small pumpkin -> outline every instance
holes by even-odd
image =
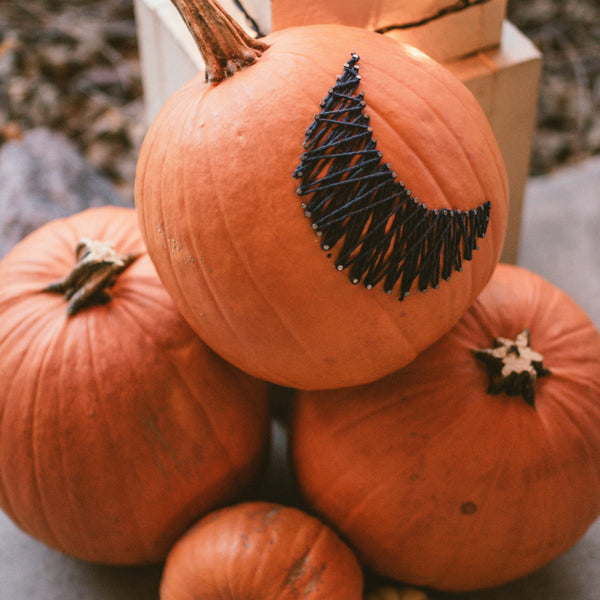
[[[87,561],[116,564],[138,564],[162,561],[173,542],[205,512],[240,497],[261,473],[269,440],[269,414],[265,385],[227,364],[203,344],[179,314],[160,281],[142,243],[133,208],[102,207],[48,223],[17,244],[0,263],[0,378],[4,383],[0,392],[0,506],[21,529],[50,546]]]
[[[363,588],[362,570],[354,554],[335,532],[316,518],[298,509],[268,502],[254,501],[224,508],[207,515],[189,530],[174,546],[167,558],[160,586],[160,600],[224,600],[241,600],[249,598],[267,598],[271,600],[361,600]]]
[[[355,388],[298,394],[291,427],[291,453],[296,476],[305,499],[348,538],[368,567],[402,582],[454,591],[478,589],[501,584],[534,571],[571,547],[600,514],[600,335],[586,314],[568,295],[538,275],[520,267],[499,264],[490,283],[457,325],[405,368],[377,382]]]
[[[317,389],[360,384],[380,377],[406,364],[454,325],[491,276],[503,243],[507,216],[507,177],[495,138],[477,101],[457,78],[416,50],[367,30],[336,25],[317,25],[280,30],[258,40],[246,36],[213,0],[174,0],[203,52],[208,71],[194,78],[168,100],[147,133],[137,163],[135,194],[142,233],[157,270],[179,309],[201,338],[224,358],[250,374],[287,387]]]

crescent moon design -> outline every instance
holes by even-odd
[[[359,56],[353,52],[343,71],[320,105],[321,110],[305,133],[304,152],[292,176],[300,180],[296,193],[305,199],[301,205],[314,230],[321,240],[321,248],[331,256],[336,247],[335,267],[341,271],[346,270],[352,284],[362,283],[368,290],[380,284],[389,295],[399,284],[399,300],[404,300],[416,280],[420,291],[439,287],[440,279],[449,280],[453,271],[462,271],[462,260],[471,260],[479,238],[485,237],[490,215],[491,203],[485,200],[476,208],[469,210],[430,209],[413,195],[389,164],[384,162],[370,126],[363,92],[357,90],[361,81],[358,64]]]

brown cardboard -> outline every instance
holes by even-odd
[[[505,21],[500,45],[496,48],[480,52],[462,59],[445,63],[446,67],[464,82],[478,100],[487,116],[499,144],[505,163],[509,181],[510,199],[509,224],[502,257],[503,262],[515,262],[517,257],[523,198],[529,171],[532,138],[535,127],[538,92],[542,57],[531,41],[509,22]]]

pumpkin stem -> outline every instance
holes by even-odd
[[[121,273],[135,261],[139,254],[118,254],[111,243],[82,238],[76,246],[75,253],[77,262],[71,273],[64,278],[45,287],[42,291],[62,294],[68,302],[67,313],[71,317],[82,309],[94,305],[103,304],[111,301],[111,296],[108,290],[113,287],[119,274]]]
[[[183,18],[201,53],[206,67],[206,80],[215,84],[253,64],[269,46],[265,43],[248,35],[236,21],[214,0],[171,0]]]
[[[525,401],[534,408],[535,402],[535,385],[537,378],[551,374],[550,370],[543,365],[543,356],[533,350],[530,346],[529,330],[525,329],[516,336],[515,340],[499,337],[495,339],[493,348],[478,350],[473,350],[473,354],[486,365],[489,378],[488,392],[492,394],[505,393],[510,396],[522,396]]]

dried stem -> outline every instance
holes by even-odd
[[[492,394],[505,393],[510,396],[521,396],[530,406],[535,407],[535,385],[538,378],[550,375],[550,371],[543,364],[543,356],[533,350],[530,346],[529,332],[526,328],[513,340],[500,337],[495,339],[493,348],[473,351],[474,356],[485,364],[488,372],[489,380],[488,392]]]
[[[139,254],[118,254],[110,243],[91,240],[84,238],[78,242],[75,253],[77,262],[71,273],[61,280],[50,284],[41,291],[62,294],[68,302],[67,313],[70,317],[83,309],[93,305],[104,304],[111,300],[111,296],[108,290],[113,287],[119,275],[136,260]]]
[[[171,0],[183,18],[201,53],[206,66],[206,80],[216,84],[251,65],[257,60],[268,47],[265,43],[248,35],[236,21],[222,9],[220,5],[214,0]]]

